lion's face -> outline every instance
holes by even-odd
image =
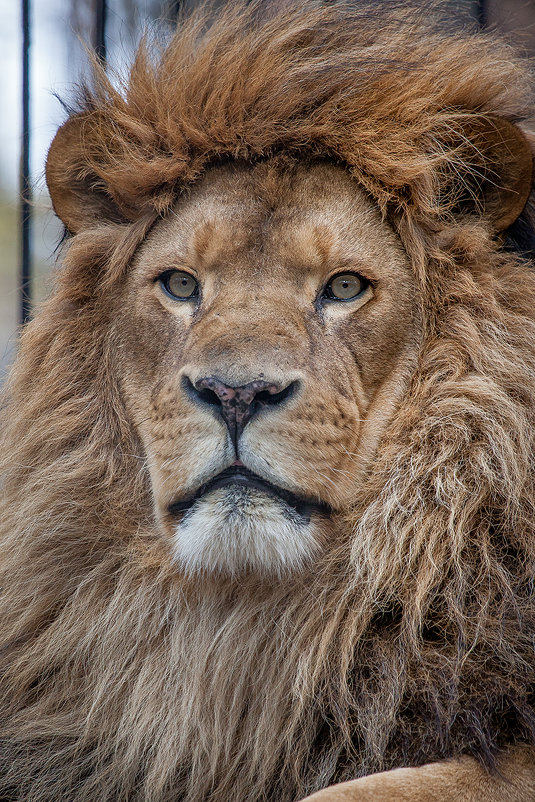
[[[252,168],[227,167],[214,169],[175,208],[173,214],[156,225],[136,255],[116,319],[121,384],[129,410],[147,454],[158,521],[179,564],[187,571],[280,573],[309,561],[335,533],[330,520],[357,500],[378,441],[410,379],[407,368],[418,338],[417,287],[400,241],[368,198],[341,168],[322,164],[285,170],[268,163]]]

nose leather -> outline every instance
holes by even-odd
[[[274,397],[271,401],[270,396],[274,396],[284,389],[275,384],[261,380],[256,380],[242,386],[233,387],[226,384],[216,377],[206,377],[195,381],[194,386],[202,400],[220,404],[220,412],[226,424],[235,446],[244,428],[261,406],[278,403]],[[216,397],[211,401],[206,398],[206,390]],[[262,398],[257,397],[262,393]]]

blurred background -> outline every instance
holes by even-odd
[[[33,306],[46,294],[62,230],[51,211],[44,181],[44,165],[47,151],[56,129],[66,117],[57,96],[68,100],[74,86],[87,67],[86,46],[104,48],[109,70],[114,71],[129,61],[142,32],[149,25],[175,25],[179,10],[196,5],[196,0],[32,0],[0,0],[0,72],[2,83],[0,94],[0,383],[14,356],[21,315],[21,295],[24,291]],[[482,25],[498,29],[506,35],[526,57],[535,56],[535,0],[440,0],[439,7],[453,26]],[[23,8],[26,3],[28,11],[27,28],[29,35],[28,63],[29,139],[29,174],[32,198],[31,230],[29,244],[31,279],[23,284],[21,269],[22,249],[20,197],[23,117]],[[375,0],[380,4],[388,5],[388,0]]]

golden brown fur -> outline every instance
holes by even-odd
[[[472,758],[464,757],[430,764],[417,768],[401,768],[368,776],[355,781],[341,783],[307,797],[306,802],[404,802],[430,802],[435,799],[446,800],[461,800],[465,802],[493,802],[500,799],[509,802],[523,802],[535,799],[535,780],[533,770],[533,755],[530,749],[518,748],[503,753],[499,762],[499,773],[490,774],[482,767],[477,765]]]
[[[529,109],[528,76],[506,46],[484,35],[445,36],[393,4],[388,20],[368,7],[312,4],[264,19],[257,6],[235,7],[212,23],[203,17],[185,24],[154,65],[142,48],[123,98],[102,77],[52,145],[47,174],[55,207],[73,233],[54,293],[22,336],[19,358],[6,390],[3,421],[1,798],[27,802],[122,800],[201,802],[290,801],[331,784],[390,769],[471,755],[491,768],[507,746],[535,743],[533,658],[535,539],[535,275],[530,261],[502,245],[531,233],[525,217],[516,223],[532,184],[527,142],[516,127]],[[236,579],[214,574],[195,581],[178,571],[153,510],[145,429],[135,404],[157,361],[159,339],[128,323],[133,283],[145,247],[217,170],[232,162],[260,178],[262,203],[269,203],[269,176],[274,174],[273,207],[283,204],[281,169],[344,171],[405,254],[414,290],[412,357],[394,413],[389,409],[371,465],[347,504],[332,497],[334,537],[302,570],[270,580],[252,571]],[[213,238],[204,232],[196,239],[199,258],[209,259]],[[319,261],[328,238],[320,235]]]

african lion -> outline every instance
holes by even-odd
[[[31,802],[293,802],[308,795],[319,801],[524,802],[535,799],[534,590],[535,275],[529,256],[533,229],[526,206],[533,182],[530,136],[519,125],[529,111],[529,76],[507,46],[484,34],[450,35],[401,5],[384,8],[306,3],[270,14],[264,3],[190,17],[158,56],[142,45],[123,92],[98,73],[49,149],[47,176],[54,208],[71,234],[54,292],[25,331],[4,400],[1,799]]]

